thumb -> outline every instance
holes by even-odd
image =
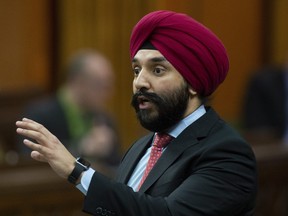
[[[32,151],[31,154],[31,158],[32,158],[38,161],[43,162],[47,162],[47,161],[43,154],[42,154],[37,151]]]

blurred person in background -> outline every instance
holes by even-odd
[[[259,70],[253,75],[249,81],[243,105],[243,132],[247,139],[256,144],[267,143],[288,142],[288,51],[287,54],[285,64],[264,67]]]
[[[119,152],[120,148],[119,140],[115,123],[111,117],[105,110],[105,104],[111,95],[113,90],[114,80],[114,72],[111,64],[108,59],[98,52],[93,50],[82,50],[73,55],[67,65],[66,78],[65,82],[53,96],[33,102],[27,106],[24,115],[42,124],[60,139],[61,141],[73,155],[80,155],[88,159],[100,170],[99,165],[111,165],[112,167],[118,164],[119,160]],[[26,154],[29,149],[20,145],[20,152]]]

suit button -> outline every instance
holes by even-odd
[[[108,215],[107,214],[107,210],[105,209],[103,209],[102,214],[104,216]]]
[[[101,207],[97,207],[96,209],[96,213],[99,215],[106,216],[110,216],[115,215],[115,212],[111,211]]]
[[[98,214],[102,214],[102,208],[101,207],[97,207],[96,210],[97,215]]]

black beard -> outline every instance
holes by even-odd
[[[173,126],[177,123],[182,119],[187,108],[188,103],[189,95],[188,85],[186,84],[180,87],[169,94],[158,95],[154,93],[150,93],[146,91],[140,91],[134,94],[132,98],[131,104],[134,108],[136,112],[137,117],[141,125],[148,130],[155,132],[162,132],[168,129]],[[151,115],[150,110],[143,110],[139,109],[139,105],[138,98],[139,96],[143,96],[149,100],[149,102],[154,103],[158,113],[158,115]]]

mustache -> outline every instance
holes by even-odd
[[[139,105],[138,98],[138,97],[142,96],[144,97],[151,102],[155,103],[156,104],[160,104],[158,103],[164,100],[161,97],[155,93],[148,92],[144,91],[140,91],[136,93],[132,96],[131,104],[133,107],[137,107]]]

